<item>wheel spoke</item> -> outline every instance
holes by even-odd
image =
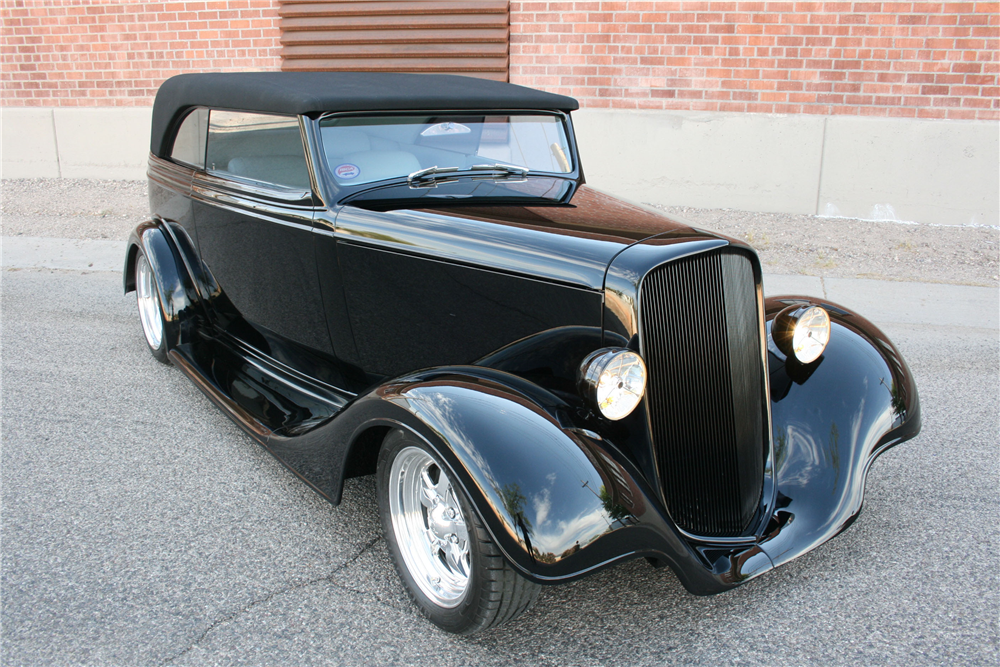
[[[437,554],[441,550],[441,546],[439,538],[434,533],[432,529],[427,529],[425,532],[427,542],[428,554],[431,558],[437,558]]]
[[[461,544],[466,544],[469,538],[468,534],[468,530],[464,520],[458,519],[454,523],[454,530],[457,537]]]
[[[449,479],[441,472],[439,475],[438,482],[435,486],[435,490],[439,498],[443,502],[449,502],[453,506],[457,506],[457,503],[454,503],[454,497]]]
[[[462,547],[464,543],[460,542],[447,542],[444,550],[446,561],[451,569],[456,573],[467,577],[467,566],[465,557],[465,553]]]
[[[440,498],[435,485],[430,477],[426,466],[420,473],[421,482],[420,495],[420,501],[423,506],[429,509],[432,508],[440,502]]]

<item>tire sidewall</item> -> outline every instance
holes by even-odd
[[[160,347],[154,347],[149,343],[140,314],[140,328],[143,334],[142,338],[153,357],[162,363],[169,364],[168,349],[169,351],[168,340],[170,329],[163,315],[163,302],[155,272],[152,264],[141,247],[137,251],[133,272],[133,277],[136,287],[137,309],[139,294],[139,269],[141,261],[145,260],[153,277],[152,286],[158,306],[156,310],[161,327]]]
[[[482,598],[484,594],[484,557],[480,547],[484,530],[462,487],[457,482],[457,476],[438,454],[421,440],[401,430],[397,430],[388,435],[379,453],[377,471],[377,492],[380,517],[385,538],[395,567],[411,598],[425,616],[436,625],[449,632],[460,634],[475,632],[486,620],[482,615]],[[389,507],[389,478],[393,461],[402,449],[409,446],[418,447],[431,456],[435,463],[448,475],[464,516],[469,536],[470,550],[470,579],[465,595],[459,604],[452,608],[443,608],[431,601],[420,589],[406,565],[398,545]]]

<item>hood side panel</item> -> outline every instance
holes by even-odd
[[[637,241],[665,233],[686,238],[716,238],[643,207],[622,201],[583,185],[567,206],[478,206],[443,204],[439,207],[380,212],[348,206],[339,211],[336,221],[337,235],[342,241],[377,246],[384,249],[596,290],[603,290],[606,268],[617,254]]]

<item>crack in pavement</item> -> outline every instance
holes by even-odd
[[[188,653],[201,643],[214,629],[239,617],[258,605],[267,602],[280,595],[326,581],[341,589],[350,591],[351,589],[332,581],[333,577],[354,563],[381,540],[382,536],[377,536],[364,545],[354,556],[335,568],[326,575],[284,587],[252,601],[228,616],[212,621],[206,629],[189,645],[179,652],[163,661],[160,666],[165,666],[171,664]],[[361,591],[351,591],[357,593]]]
[[[377,604],[390,609],[401,612],[415,612],[413,605],[405,604],[396,604],[381,597],[377,594],[369,591],[363,591],[332,580],[328,581],[332,586],[352,595],[373,599]]]

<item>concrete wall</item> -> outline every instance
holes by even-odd
[[[64,107],[49,109],[8,107],[0,110],[0,132],[2,136],[2,178],[52,177],[112,179],[145,179],[151,121],[151,107],[120,107],[98,108]]]
[[[573,114],[588,183],[622,196],[648,203],[953,224],[1000,224],[1000,124],[988,121],[927,121],[839,116],[783,115],[708,112],[601,110],[584,109]],[[144,179],[149,140],[150,108],[80,108],[65,107],[53,109],[2,108],[2,177],[75,177],[117,179]]]
[[[648,203],[952,224],[1000,224],[1000,123],[989,121],[932,121],[836,116],[784,115],[675,111],[584,110],[574,113],[576,131],[588,182],[626,197]]]

